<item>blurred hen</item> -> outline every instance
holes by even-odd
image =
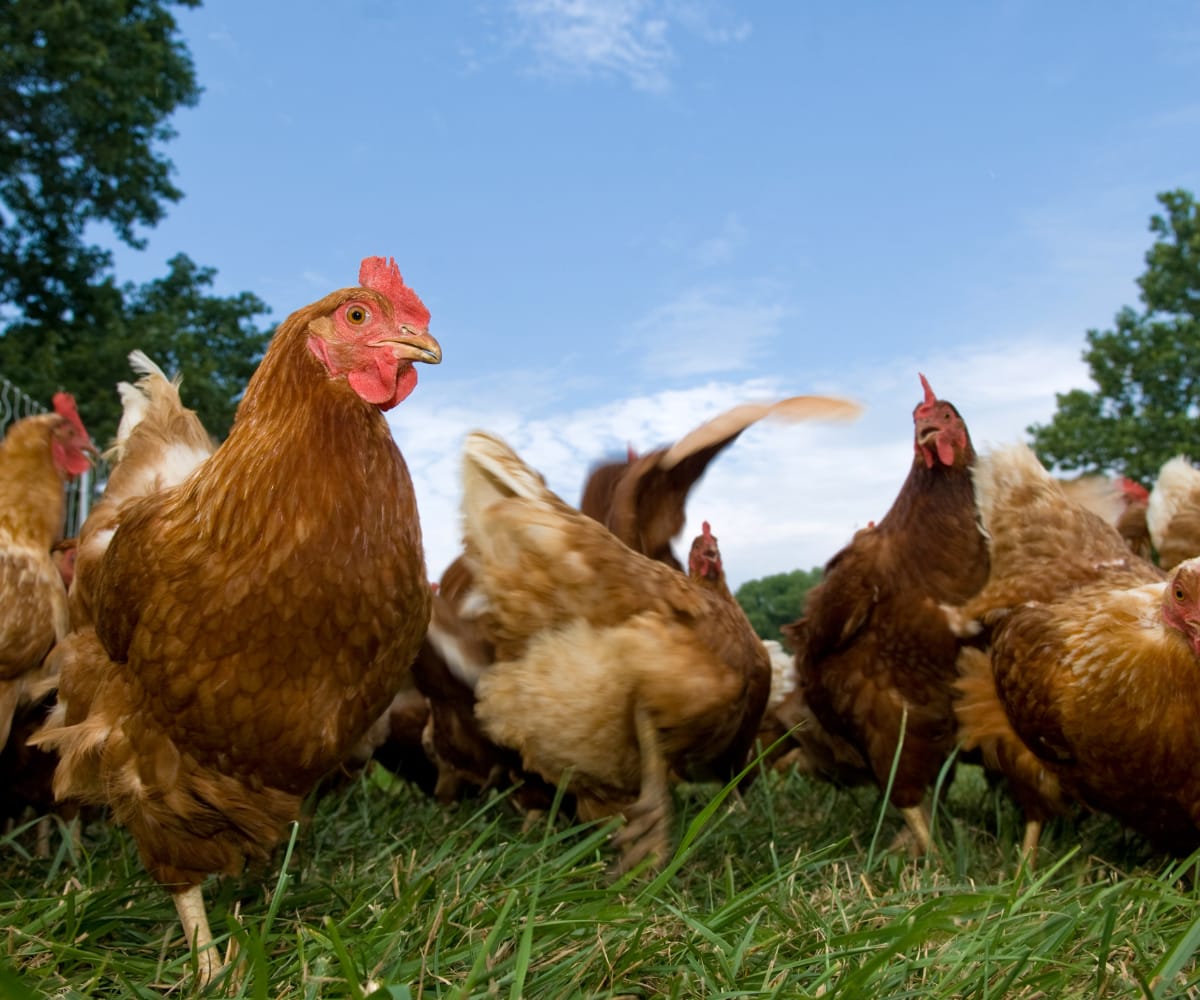
[[[466,562],[485,601],[496,658],[476,683],[477,714],[491,739],[520,753],[523,765],[553,784],[565,779],[583,818],[623,814],[628,822],[617,838],[623,849],[620,867],[628,869],[646,857],[664,861],[671,834],[670,774],[730,778],[744,764],[768,695],[771,669],[766,651],[726,587],[715,540],[707,531],[692,546],[689,577],[631,550],[601,525],[562,502],[502,441],[478,431],[468,436],[464,452],[464,525]]]
[[[66,511],[65,484],[88,468],[94,450],[71,397],[63,392],[53,397],[54,412],[27,417],[12,423],[0,445],[0,750],[7,742],[14,715],[22,706],[41,699],[54,687],[53,669],[42,667],[46,655],[68,628],[67,597],[63,579],[50,549],[62,539]]]

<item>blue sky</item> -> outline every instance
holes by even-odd
[[[911,462],[911,409],[920,397],[918,370],[964,414],[977,447],[1022,439],[1026,425],[1052,416],[1055,392],[1090,384],[1081,357],[1086,329],[1108,326],[1120,306],[1134,303],[1157,192],[1178,187],[1200,192],[1200,3],[1173,0],[1152,4],[725,2],[716,0],[507,0],[438,3],[214,1],[177,13],[205,94],[174,120],[179,135],[166,147],[185,197],[152,232],[146,252],[117,254],[118,277],[142,282],[161,274],[176,251],[217,269],[219,292],[255,291],[272,306],[274,321],[331,290],[353,283],[363,255],[390,254],[429,307],[445,359],[389,417],[416,481],[432,576],[458,551],[458,453],[463,433],[478,426],[502,434],[572,502],[589,465],[603,456],[666,443],[735,402],[810,392],[847,394],[869,409],[856,425],[757,426],[716,462],[691,502],[688,535],[711,520],[732,582],[824,563],[863,523],[886,512]]]

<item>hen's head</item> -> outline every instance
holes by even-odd
[[[690,577],[706,579],[711,582],[719,582],[723,577],[723,569],[717,539],[712,535],[709,522],[705,521],[702,526],[702,533],[695,538],[690,549],[688,564]]]
[[[1127,506],[1149,503],[1149,491],[1138,482],[1127,477],[1121,477],[1118,482],[1122,495]]]
[[[387,411],[409,396],[418,381],[413,362],[440,363],[441,347],[428,331],[430,314],[414,291],[405,285],[393,258],[368,257],[361,263],[358,286],[336,294],[333,309],[309,323],[308,347],[334,377],[345,375],[351,388],[365,401]]]
[[[55,465],[69,478],[80,475],[90,467],[92,457],[96,452],[77,410],[73,397],[64,391],[53,395],[52,404],[55,412],[61,419],[53,427],[51,448]]]
[[[948,467],[957,465],[964,466],[969,462],[972,455],[971,444],[965,423],[953,405],[936,397],[924,375],[919,374],[924,391],[924,400],[916,406],[913,412],[914,430],[914,450],[922,457],[927,468],[931,468],[938,463]]]
[[[1164,590],[1162,601],[1162,619],[1167,626],[1176,629],[1184,635],[1196,656],[1200,658],[1200,556],[1180,563],[1169,578]]]

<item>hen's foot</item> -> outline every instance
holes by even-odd
[[[671,811],[666,801],[659,798],[651,799],[641,798],[626,810],[626,823],[613,836],[613,844],[622,853],[612,868],[612,873],[619,876],[632,870],[649,857],[653,868],[660,867],[668,855],[670,848],[669,829],[671,817]]]
[[[194,949],[197,961],[196,985],[200,987],[207,986],[223,968],[211,935],[201,888],[198,884],[182,892],[172,894],[188,946]]]

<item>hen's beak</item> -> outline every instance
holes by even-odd
[[[403,325],[399,336],[377,342],[378,346],[389,346],[397,359],[436,364],[441,363],[442,355],[440,344],[425,330],[419,330]]]

